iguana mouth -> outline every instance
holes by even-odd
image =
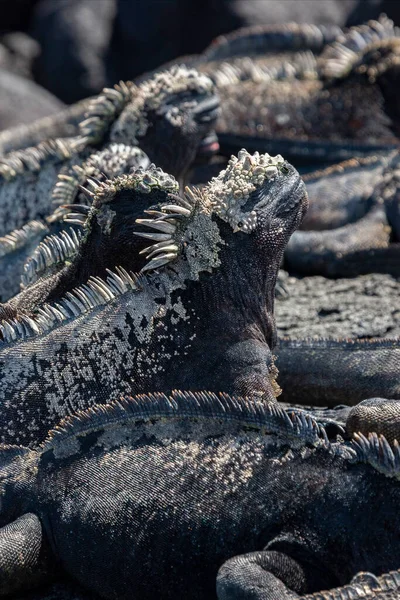
[[[194,111],[194,118],[197,123],[202,124],[215,124],[220,115],[220,106],[219,97],[214,96],[201,102]],[[217,136],[213,128],[203,139],[198,147],[197,158],[209,157],[219,151],[220,148]]]
[[[207,135],[201,142],[198,148],[197,154],[197,158],[202,158],[209,157],[215,154],[219,151],[220,147],[216,133],[213,131]]]

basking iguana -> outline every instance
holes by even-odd
[[[238,158],[232,157],[227,167],[200,192],[189,191],[185,197],[174,195],[154,207],[149,219],[138,221],[138,234],[147,248],[140,256],[145,264],[138,276],[116,266],[105,279],[95,277],[59,298],[40,305],[30,314],[1,322],[0,328],[4,341],[0,351],[1,440],[8,443],[34,444],[43,439],[47,432],[62,416],[97,403],[120,397],[123,393],[138,393],[150,390],[167,392],[175,388],[219,390],[238,393],[255,393],[273,402],[277,391],[271,348],[275,345],[274,289],[278,268],[287,240],[301,220],[307,205],[305,186],[296,170],[279,156],[250,155],[243,149]],[[107,185],[98,191],[103,200],[101,226],[106,230],[113,227],[113,201],[123,199],[128,225],[137,201],[152,204],[152,179],[139,188],[146,197],[141,199],[133,176],[117,180],[117,194],[107,195]],[[107,251],[93,244],[86,264]],[[125,258],[128,267],[130,257],[135,265],[138,259],[130,253]],[[156,188],[155,201],[161,199]]]
[[[84,227],[79,229],[78,233],[62,231],[59,235],[53,235],[46,238],[37,247],[25,265],[22,279],[23,290],[0,307],[0,318],[17,318],[25,315],[34,316],[38,309],[48,302],[58,301],[79,286],[86,284],[89,278],[99,277],[106,279],[110,270],[117,268],[129,271],[138,272],[146,268],[149,240],[136,234],[140,228],[144,234],[149,229],[135,221],[148,214],[148,218],[154,217],[154,210],[150,210],[153,205],[161,204],[174,206],[172,216],[171,211],[164,213],[164,217],[168,219],[163,227],[165,231],[171,231],[171,222],[189,215],[190,211],[180,206],[182,198],[178,197],[179,205],[174,204],[173,194],[178,194],[179,186],[175,178],[165,173],[158,167],[151,165],[145,171],[141,166],[131,174],[113,178],[102,182],[91,177],[87,180],[87,188],[81,188],[92,204],[88,205],[73,204],[70,207],[75,213],[65,212],[66,217],[74,222],[78,222]],[[175,245],[173,252],[179,250]]]
[[[399,187],[400,165],[398,150],[369,157],[354,159],[305,176],[305,180],[310,198],[310,211],[302,226],[302,230],[294,233],[285,252],[285,261],[288,269],[299,273],[318,274],[334,277],[349,276],[372,272],[384,272],[400,276],[400,191]]]
[[[87,177],[96,177],[100,179],[117,177],[135,169],[149,166],[148,156],[137,147],[120,144],[110,144],[104,149],[93,153],[79,168],[76,164],[72,169],[62,168],[52,193],[52,197],[56,205],[66,203],[71,205],[68,210],[60,206],[43,221],[34,220],[14,231],[0,238],[0,299],[4,302],[16,295],[20,291],[21,281],[25,285],[40,272],[68,259],[75,253],[79,243],[81,226],[89,209],[83,194],[79,193],[81,184],[87,184]],[[63,217],[74,226],[68,229],[63,222]],[[84,201],[84,205],[74,203]],[[19,243],[11,243],[17,239]]]
[[[399,551],[398,522],[400,451],[397,441],[391,447],[383,436],[355,434],[350,442],[329,442],[325,430],[308,416],[259,401],[256,397],[246,398],[206,392],[174,392],[170,397],[158,393],[126,398],[105,406],[97,406],[65,420],[34,450],[17,446],[1,446],[0,489],[0,595],[14,593],[46,580],[57,567],[102,598],[130,599],[134,590],[135,599],[190,597],[194,600],[215,598],[215,588],[219,600],[293,600],[303,595],[347,584],[359,570],[380,574],[397,568]],[[378,578],[359,575],[352,584],[329,595],[317,594],[311,598],[361,598],[375,589],[389,593],[400,586],[397,572]]]
[[[223,46],[220,56],[225,60],[219,69],[212,61],[210,73],[216,82],[221,101],[222,114],[216,130],[224,153],[229,153],[244,145],[249,151],[258,150],[281,153],[293,160],[302,160],[308,163],[335,161],[397,147],[400,118],[398,107],[397,83],[400,51],[400,40],[397,28],[383,15],[379,20],[355,27],[329,41],[321,51],[323,36],[319,33],[318,57],[309,52],[289,67],[284,64],[263,67],[263,57],[254,64],[251,39],[263,49],[263,34],[250,36],[244,31],[242,40],[239,32]],[[218,49],[214,55],[213,46],[194,64],[207,73],[207,60],[218,58]],[[303,38],[303,45],[307,36],[298,32],[297,37]],[[315,30],[313,35],[318,39],[318,34]],[[299,25],[299,29],[308,27]]]
[[[182,178],[199,150],[207,152],[216,148],[216,138],[212,131],[218,112],[218,102],[213,84],[210,79],[194,70],[183,67],[174,67],[168,71],[159,74],[138,86],[123,82],[112,89],[106,89],[91,102],[85,119],[79,123],[80,134],[72,138],[56,139],[43,142],[37,146],[10,153],[0,162],[0,203],[2,219],[0,223],[0,235],[21,227],[31,220],[46,217],[53,209],[51,193],[61,169],[71,170],[76,165],[82,165],[95,152],[109,148],[110,144],[123,144],[127,146],[138,146],[159,166],[178,177]]]

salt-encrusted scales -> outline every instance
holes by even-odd
[[[156,187],[155,181],[159,176],[174,191],[177,187],[154,169],[140,174],[137,183],[128,177],[106,184],[92,181],[93,206],[88,215],[88,231],[77,259],[65,273],[64,286],[71,286],[74,265],[81,265],[79,288],[69,287],[67,293],[60,293],[61,285],[52,290],[56,297],[47,296],[47,303],[43,303],[44,280],[40,279],[25,291],[24,317],[17,308],[15,317],[2,320],[2,332],[7,342],[0,352],[0,370],[4,385],[0,385],[0,401],[5,408],[0,418],[0,436],[4,441],[34,444],[65,414],[129,393],[139,393],[147,390],[206,389],[255,394],[267,402],[274,402],[279,389],[275,382],[276,374],[270,349],[276,340],[273,310],[274,286],[285,243],[305,213],[307,198],[303,182],[292,166],[285,162],[273,178],[257,183],[245,206],[239,199],[240,211],[256,212],[255,227],[246,233],[238,231],[222,218],[207,190],[190,192],[184,197]],[[105,260],[114,261],[110,271],[99,277],[90,277],[93,266],[109,267]],[[140,277],[129,274],[132,263],[138,270],[150,265]],[[134,223],[139,215],[148,216],[150,210],[151,223]],[[248,190],[248,173],[241,170],[244,189]],[[226,205],[236,206],[227,186]],[[34,306],[28,308],[36,289],[41,291]],[[116,270],[120,260],[124,262],[124,270]],[[116,226],[121,218],[128,227]],[[237,173],[232,171],[231,178],[237,181]],[[141,227],[141,236],[133,235]],[[35,365],[40,365],[39,377]]]
[[[225,170],[220,173],[218,177],[213,178],[207,187],[207,194],[212,204],[214,212],[229,223],[234,230],[249,233],[254,230],[257,224],[257,220],[255,211],[247,212],[242,211],[252,192],[268,180],[273,181],[278,174],[278,170],[284,168],[284,159],[279,155],[273,158],[267,154],[261,154],[257,152],[251,155],[243,148],[238,152],[238,157],[232,156]]]
[[[149,166],[150,162],[147,156],[139,147],[122,144],[111,144],[100,151],[92,153],[81,165],[65,166],[59,173],[52,195],[55,204],[70,204],[82,200],[79,196],[79,188],[86,183],[88,177],[93,177],[98,179],[111,178],[125,174],[129,169],[142,167],[145,168]]]

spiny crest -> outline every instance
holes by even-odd
[[[48,232],[48,228],[44,223],[34,220],[29,222],[20,229],[15,230],[8,234],[0,238],[0,258],[6,256],[6,255],[19,249],[34,241],[36,237],[41,236],[47,232]]]
[[[103,182],[99,181],[92,177],[87,177],[87,187],[81,186],[81,190],[89,199],[92,203],[96,201],[96,206],[109,202],[113,199],[118,192],[128,190],[149,194],[155,189],[159,189],[168,193],[175,193],[179,191],[179,185],[173,176],[166,173],[160,168],[155,166],[152,162],[145,170],[141,167],[137,168],[133,173],[122,175],[111,180],[107,180]]]
[[[182,224],[192,216],[197,199],[196,193],[188,189],[185,198],[175,194],[170,196],[171,199],[169,203],[159,205],[157,209],[149,209],[144,211],[148,218],[136,218],[136,223],[145,227],[156,230],[151,232],[134,232],[136,236],[150,240],[155,243],[144,249],[139,253],[145,255],[149,262],[142,268],[141,272],[143,272],[156,269],[166,265],[177,258],[180,251],[182,242],[177,234],[178,225]]]
[[[400,445],[396,439],[391,446],[385,437],[374,432],[368,434],[367,438],[361,432],[353,434],[353,438],[350,444],[351,449],[354,451],[354,457],[351,462],[362,462],[370,465],[376,470],[386,476],[400,480]]]
[[[124,108],[132,99],[138,89],[132,82],[121,82],[112,88],[104,88],[102,92],[95,98],[90,103],[84,120],[79,123],[80,134],[74,142],[76,151],[80,151],[85,147],[89,145],[94,145],[101,142],[112,124],[118,117]]]
[[[140,291],[146,283],[141,277],[127,271],[121,267],[117,267],[115,272],[108,270],[109,275],[105,281],[99,277],[90,277],[86,283],[69,292],[58,302],[52,304],[48,303],[42,305],[32,317],[21,315],[11,320],[1,320],[0,325],[0,332],[5,343],[11,343],[47,333],[64,322],[82,316],[100,306],[106,305],[127,292]]]
[[[63,161],[71,158],[74,151],[73,145],[70,141],[61,139],[55,139],[39,143],[37,146],[11,152],[7,156],[0,159],[0,175],[5,181],[9,181],[20,175],[29,172],[38,172],[48,160],[54,159]]]
[[[211,206],[206,197],[199,189],[187,187],[183,197],[176,194],[170,194],[167,202],[157,205],[157,209],[149,209],[144,211],[148,217],[136,219],[137,224],[155,230],[148,232],[133,232],[138,236],[150,240],[154,243],[141,251],[149,262],[142,268],[141,273],[164,267],[179,257],[183,257],[190,279],[197,280],[200,272],[206,271],[210,272],[221,264],[218,256],[220,247],[224,242],[220,235],[218,226],[211,218]]]
[[[272,157],[268,154],[260,154],[256,152],[251,156],[244,148],[238,152],[238,157],[232,156],[226,168],[205,187],[203,191],[213,206],[213,211],[230,224],[234,231],[241,231],[249,234],[254,230],[257,224],[257,217],[254,210],[247,214],[241,210],[251,194],[267,180],[273,180],[278,174],[285,162],[281,155]]]
[[[109,179],[122,175],[130,168],[143,166],[141,167],[145,168],[149,166],[149,160],[146,154],[139,148],[135,146],[129,146],[122,144],[111,144],[105,148],[92,154],[80,165],[69,166],[61,171],[57,177],[57,181],[52,193],[53,201],[58,205],[74,203],[80,187],[84,185],[88,176],[99,178],[104,172]]]
[[[291,447],[300,447],[307,445],[329,447],[329,442],[324,428],[305,412],[295,412],[285,410],[277,404],[267,404],[251,397],[232,396],[225,393],[173,391],[170,395],[158,393],[141,394],[134,397],[126,397],[105,405],[98,405],[66,418],[51,432],[41,447],[42,451],[52,450],[56,446],[63,443],[69,438],[83,435],[89,431],[102,430],[132,421],[151,421],[176,418],[211,419],[225,423],[237,423],[251,429],[259,430],[261,434],[275,434],[283,437]]]
[[[331,43],[342,31],[339,27],[308,24],[286,23],[281,25],[259,25],[240,29],[226,35],[221,36],[215,39],[202,55],[207,61],[215,61],[242,55],[265,54],[269,52],[286,51],[297,51],[303,49],[308,49],[318,53],[327,43]]]
[[[50,268],[64,263],[69,259],[73,258],[77,254],[82,237],[82,232],[76,232],[71,228],[69,233],[63,230],[60,234],[49,236],[42,241],[35,250],[24,266],[24,269],[21,280],[22,286],[25,287],[36,281],[40,277],[46,274]]]
[[[320,58],[320,70],[321,76],[328,80],[344,78],[354,71],[366,74],[372,81],[384,70],[388,67],[389,63],[385,58],[380,65],[381,54],[374,52],[381,48],[385,54],[392,49],[397,49],[396,55],[400,54],[400,29],[394,26],[393,22],[383,14],[377,21],[373,20],[363,25],[353,27],[325,49]]]
[[[261,62],[257,62],[248,57],[236,59],[234,63],[225,62],[210,69],[209,75],[216,84],[219,89],[225,86],[236,85],[246,81],[250,81],[256,83],[267,83],[273,81],[295,79],[316,79],[318,75],[317,70],[317,61],[314,54],[308,50],[297,54],[296,59],[291,62],[284,61],[274,66],[266,65]]]

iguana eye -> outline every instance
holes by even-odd
[[[243,221],[242,223],[241,221],[237,223],[237,227],[242,228],[243,226]]]
[[[281,172],[284,174],[288,174],[289,173],[289,169],[285,166],[282,166],[281,168]]]

